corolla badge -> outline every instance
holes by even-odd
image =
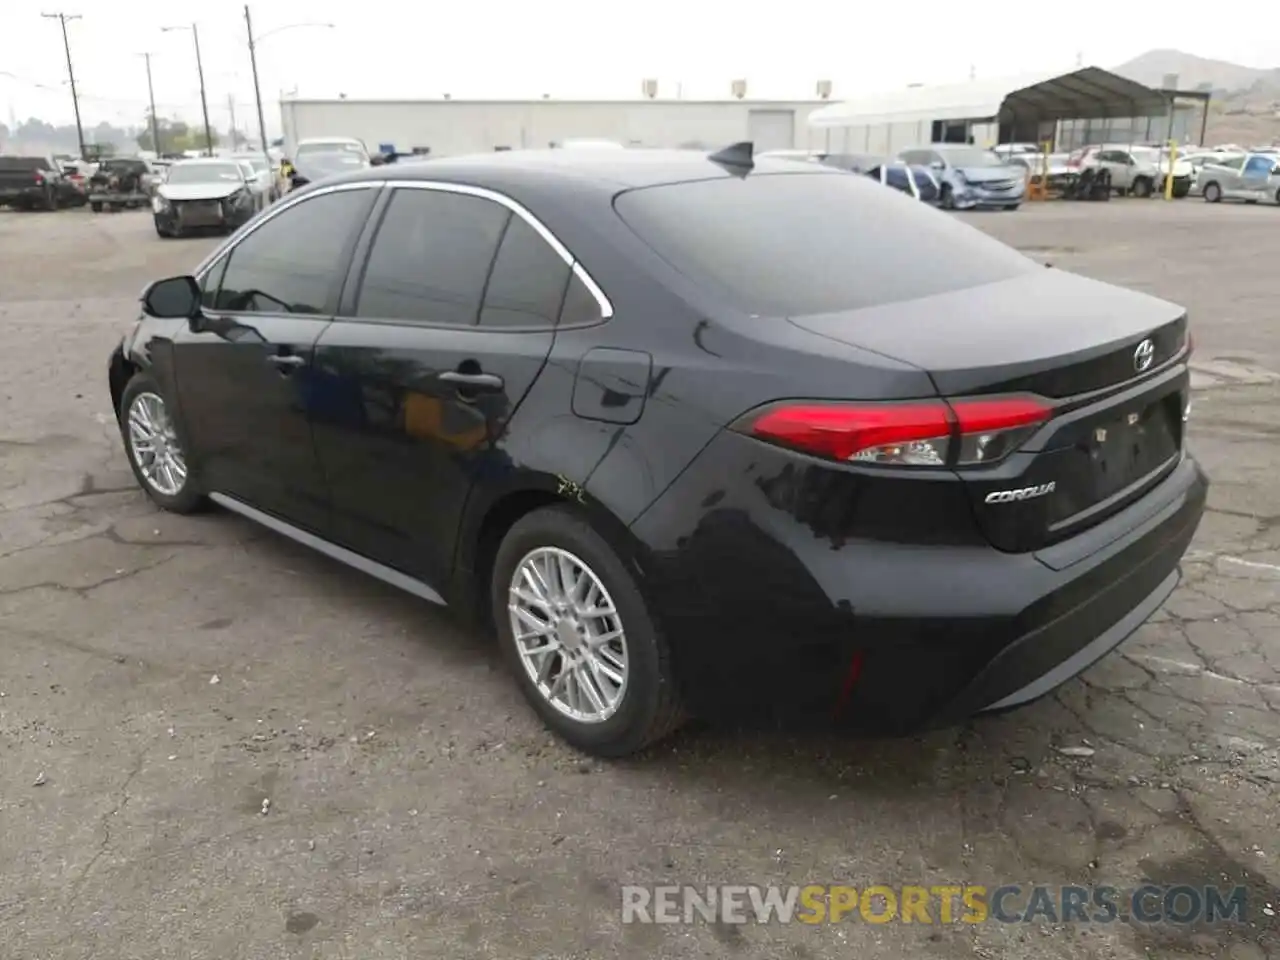
[[[1151,339],[1145,339],[1136,346],[1133,356],[1133,360],[1135,371],[1139,373],[1143,372],[1150,368],[1155,358],[1155,348]]]
[[[985,498],[984,503],[989,504],[1016,502],[1042,497],[1052,493],[1056,488],[1056,480],[1044,484],[1017,489],[998,491],[988,494]]]

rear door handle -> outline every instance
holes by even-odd
[[[271,355],[267,357],[267,362],[281,369],[296,368],[305,365],[306,361],[303,357],[295,355]]]
[[[458,371],[447,371],[439,374],[438,379],[443,382],[455,385],[463,390],[472,391],[501,391],[504,387],[504,382],[502,378],[494,374],[482,373],[465,373]]]

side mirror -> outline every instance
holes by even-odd
[[[147,314],[160,319],[191,319],[200,315],[201,291],[194,277],[187,275],[156,281],[147,288],[142,299],[144,309]]]
[[[376,154],[371,156],[369,161],[371,166],[380,166],[386,163],[386,158],[379,154]]]
[[[930,168],[936,171],[943,171],[945,168],[945,163],[941,161],[936,160],[930,163]]]

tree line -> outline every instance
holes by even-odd
[[[215,129],[212,134],[212,144],[207,144],[203,125],[192,126],[177,118],[157,117],[156,126],[160,138],[159,150],[153,142],[150,113],[146,113],[138,127],[124,128],[105,122],[83,128],[86,145],[96,145],[104,153],[131,153],[136,150],[160,153],[178,153],[190,150],[202,150],[209,146],[218,146],[223,136]],[[0,151],[11,153],[27,147],[46,149],[75,154],[79,151],[75,124],[54,124],[32,117],[12,128],[0,122]]]

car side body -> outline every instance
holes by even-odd
[[[480,623],[504,605],[491,577],[513,529],[545,509],[567,510],[607,544],[657,624],[682,700],[695,713],[761,721],[822,717],[884,732],[908,731],[1034,700],[1113,648],[1165,601],[1203,509],[1207,481],[1182,441],[1190,348],[1185,311],[1161,300],[1043,267],[904,195],[820,165],[760,159],[747,167],[673,151],[547,151],[497,154],[353,171],[294,192],[243,227],[193,271],[203,308],[183,319],[144,314],[111,356],[108,381],[117,412],[140,376],[168,401],[190,472],[217,503]],[[982,398],[1033,395],[1047,419],[1029,421],[1002,461],[914,468],[821,457],[760,434],[760,422],[790,397],[824,409],[985,410]],[[738,200],[766,191],[757,219],[799,209],[800,225],[777,242],[805,242],[806,255],[783,267],[731,241],[761,234]],[[1150,448],[1118,481],[1093,475],[1087,444],[1127,423],[1149,432]],[[825,188],[865,209],[876,230],[852,233],[857,249],[805,234]],[[901,256],[902,264],[824,291],[833,264]],[[778,277],[800,291],[793,306],[751,303]],[[423,248],[434,262],[403,259]]]

